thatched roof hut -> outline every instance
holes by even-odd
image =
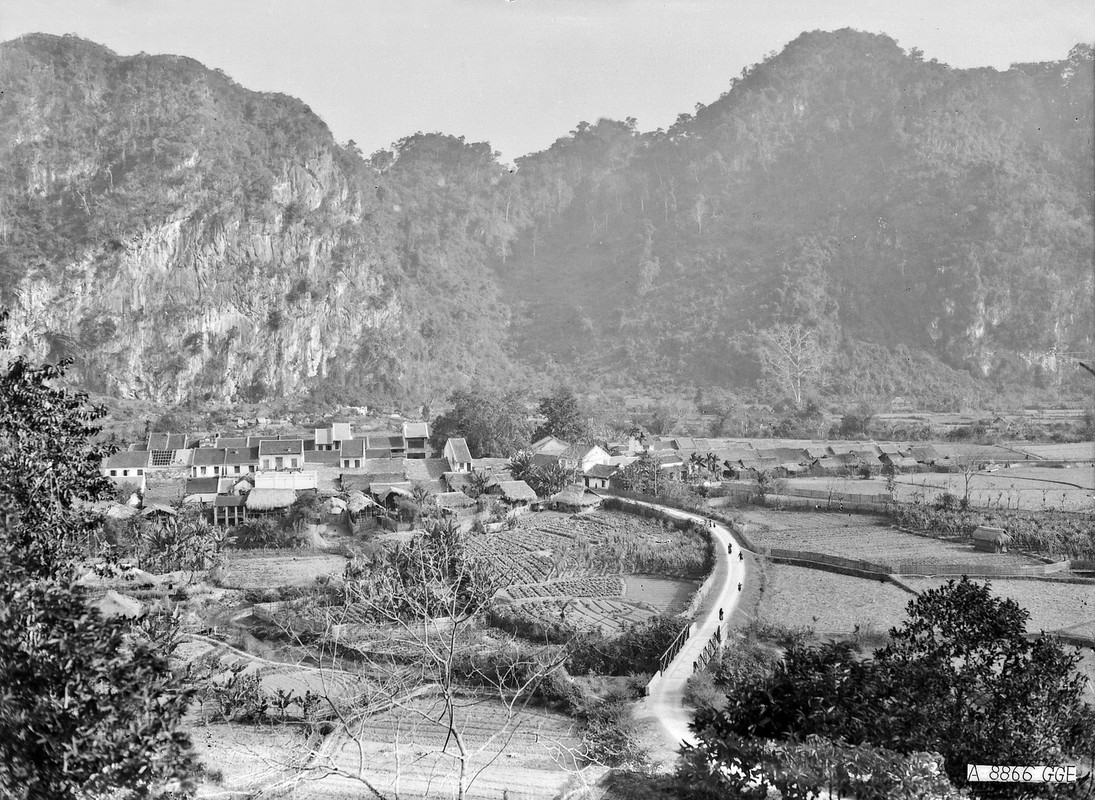
[[[353,491],[349,493],[346,505],[347,510],[352,514],[360,513],[368,508],[376,505],[374,500],[363,492],[359,491]]]
[[[287,509],[296,501],[297,496],[295,491],[291,489],[255,488],[247,496],[245,507],[249,511],[256,511],[260,512]]]

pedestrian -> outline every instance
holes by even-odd
[[[724,609],[720,607],[719,612],[719,619],[721,622],[724,618]]]
[[[741,592],[742,590],[742,584],[740,581],[738,584],[738,591]]]
[[[739,551],[739,561],[743,561],[744,560],[744,556],[742,552]]]
[[[728,554],[732,554],[732,543],[728,543]]]

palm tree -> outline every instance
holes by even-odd
[[[702,468],[706,468],[706,463],[703,457],[699,454],[694,452],[695,453],[690,454],[688,461],[689,473],[692,477]]]
[[[491,476],[487,473],[476,470],[472,470],[468,478],[468,489],[471,497],[476,498],[485,493],[491,482]]]
[[[510,461],[510,471],[514,480],[526,481],[531,475],[534,469],[533,456],[530,451],[521,450],[514,454]]]
[[[712,475],[717,478],[721,477],[720,460],[716,454],[712,452],[708,452],[703,458],[704,465]]]

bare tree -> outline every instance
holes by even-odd
[[[798,323],[790,324],[779,323],[761,336],[760,362],[766,375],[793,400],[796,407],[801,407],[806,390],[823,372],[826,362],[826,356],[820,345],[817,332]]]
[[[323,692],[329,731],[298,767],[296,781],[321,779],[332,775],[358,782],[375,798],[399,797],[400,783],[413,772],[417,782],[425,780],[433,796],[450,786],[453,797],[464,800],[479,775],[503,754],[515,734],[528,722],[524,711],[540,684],[565,662],[566,650],[532,647],[493,631],[489,645],[477,634],[484,611],[500,587],[503,575],[470,553],[463,535],[450,520],[430,517],[424,533],[375,561],[371,569],[349,569],[337,604],[318,609],[325,620],[317,646],[327,655],[331,685],[352,675],[352,688]],[[377,776],[376,755],[367,749],[368,731],[380,714],[395,736],[395,782],[389,790]],[[492,726],[488,736],[469,737],[468,725],[478,707],[489,707]],[[370,629],[372,643],[353,635],[353,627]]]

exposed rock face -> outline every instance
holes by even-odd
[[[1095,168],[1089,111],[1095,92],[1095,53],[1079,45],[1061,62],[991,70],[955,70],[903,50],[889,37],[846,30],[803,34],[780,53],[745,71],[724,96],[662,132],[639,133],[634,120],[584,123],[511,173],[497,163],[489,145],[437,134],[414,134],[366,161],[353,147],[341,147],[307,106],[291,97],[250,92],[192,60],[171,56],[121,56],[75,37],[30,36],[0,46],[0,298],[10,308],[13,342],[38,357],[76,356],[75,376],[97,391],[163,401],[257,399],[308,389],[335,392],[353,405],[393,399],[432,403],[459,385],[544,378],[671,386],[760,386],[766,334],[791,321],[810,332],[827,366],[818,391],[848,397],[900,395],[955,403],[1005,384],[1057,380],[1095,340],[1093,207]]]
[[[414,246],[401,237],[396,203],[381,207],[379,195],[399,191],[357,155],[336,145],[325,126],[299,100],[249,92],[194,62],[174,57],[119,57],[104,48],[70,37],[32,36],[0,47],[0,76],[5,87],[0,127],[0,271],[14,345],[39,357],[75,356],[74,374],[90,388],[107,393],[175,402],[191,398],[258,398],[326,383],[354,392],[398,397],[407,372],[419,376],[415,390],[423,395],[451,384],[454,373],[475,373],[480,356],[467,349],[433,361],[416,327],[429,308],[407,315],[407,297],[430,300],[431,287],[414,286],[403,268]],[[505,365],[500,349],[486,348],[497,364]],[[487,291],[467,302],[493,302]]]

